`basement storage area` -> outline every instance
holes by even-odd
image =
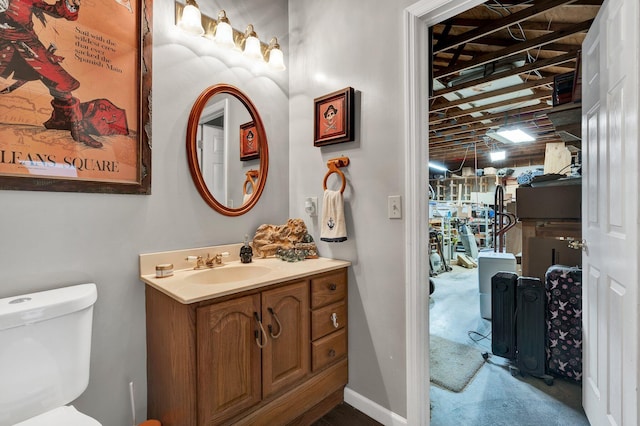
[[[581,45],[601,6],[603,0],[491,0],[429,28],[431,69],[429,112],[429,214],[430,316],[431,424],[444,425],[454,417],[463,425],[505,424],[517,417],[520,424],[589,424],[582,408],[581,203],[582,194]]]

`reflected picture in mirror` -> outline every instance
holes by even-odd
[[[240,126],[240,161],[246,161],[259,158],[259,140],[257,136],[255,123],[251,121]]]
[[[216,85],[205,90],[194,103],[189,120],[187,131],[187,148],[190,171],[198,190],[205,201],[218,212],[230,216],[236,216],[247,212],[256,204],[264,187],[268,166],[268,149],[266,136],[262,122],[256,109],[248,97],[235,87],[227,85]]]

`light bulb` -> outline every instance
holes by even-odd
[[[202,23],[201,13],[199,8],[194,0],[190,0],[184,8],[182,14],[181,19],[177,26],[183,31],[189,34],[196,36],[202,36],[204,33],[204,29]]]
[[[233,36],[233,30],[231,26],[224,10],[221,10],[218,15],[218,21],[215,32],[214,40],[216,44],[222,47],[227,48],[234,48],[235,44]]]
[[[260,44],[259,40],[255,37],[251,36],[246,39],[244,51],[244,55],[249,58],[257,60],[263,59],[260,48]]]
[[[490,152],[490,158],[492,162],[495,161],[500,161],[505,159],[506,157],[506,152],[504,151],[494,151]]]
[[[264,60],[261,50],[260,42],[251,24],[249,24],[245,33],[245,43],[243,53],[245,57],[256,60]]]
[[[283,53],[281,50],[276,38],[274,37],[271,41],[268,48],[269,54],[269,59],[268,63],[269,67],[275,70],[280,71],[284,71],[286,68],[284,64],[284,60]]]

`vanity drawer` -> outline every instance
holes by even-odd
[[[342,329],[323,338],[316,341],[312,342],[312,371],[315,371],[345,356],[347,352],[347,337],[346,330]]]
[[[347,323],[347,309],[345,301],[340,302],[312,311],[311,316],[312,330],[310,339],[315,340],[328,334],[345,327]],[[335,318],[335,321],[331,318]]]
[[[311,307],[312,309],[336,302],[345,298],[347,289],[347,281],[346,270],[341,270],[311,280]]]

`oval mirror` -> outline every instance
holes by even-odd
[[[268,147],[266,135],[262,121],[254,105],[246,95],[234,86],[222,84],[209,87],[203,91],[194,104],[189,117],[186,140],[188,164],[194,182],[203,199],[215,210],[227,216],[237,216],[248,212],[257,202],[263,192],[268,170]]]

